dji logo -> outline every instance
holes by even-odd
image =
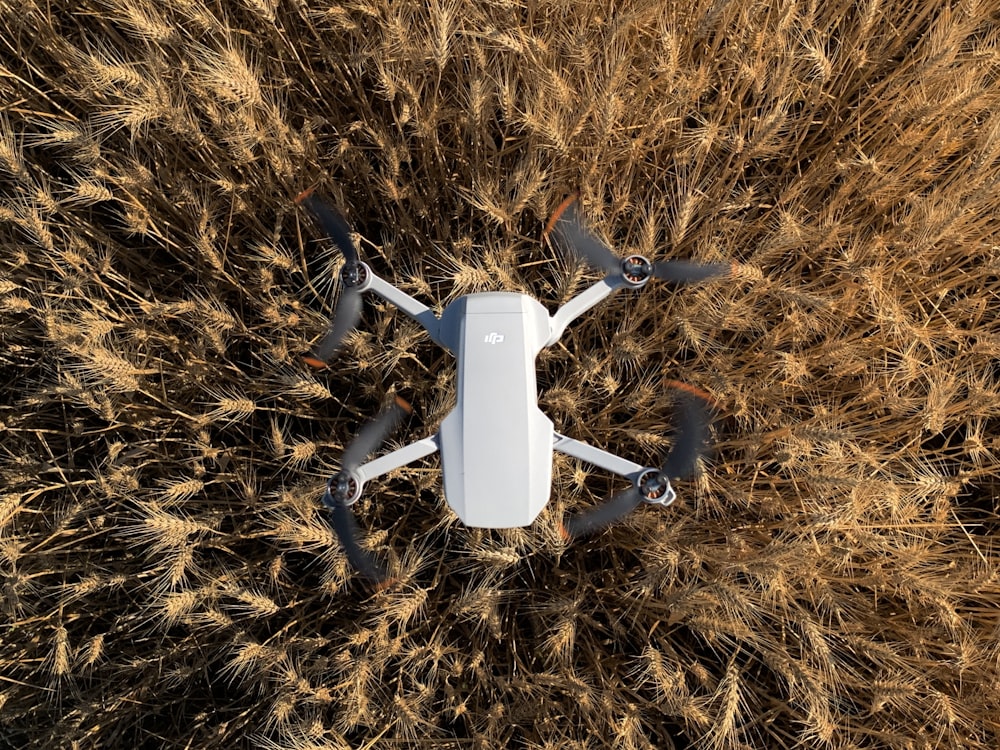
[[[484,341],[485,343],[494,344],[502,343],[504,340],[504,335],[500,334],[496,332],[491,332],[485,336]]]

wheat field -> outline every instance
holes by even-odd
[[[1000,744],[1000,364],[1000,12],[990,0],[644,0],[600,1],[176,0],[0,0],[0,597],[0,748],[699,748],[996,749]],[[337,299],[340,258],[292,198],[314,184],[346,212],[372,270],[437,310],[464,293],[494,289],[530,293],[552,311],[599,277],[541,241],[547,216],[574,189],[591,230],[619,252],[735,264],[735,278],[678,289],[662,283],[619,294],[583,316],[538,360],[539,402],[560,432],[650,465],[671,445],[672,379],[707,390],[717,402],[711,454],[671,508],[640,507],[622,525],[569,545],[558,534],[559,521],[622,489],[621,480],[556,454],[551,502],[531,528],[495,531],[464,528],[444,501],[436,456],[372,482],[355,509],[367,545],[398,580],[380,591],[353,573],[318,501],[346,443],[397,392],[417,410],[387,447],[429,436],[455,403],[454,362],[402,313],[370,297],[361,323],[329,370],[311,370],[301,358],[324,333]]]

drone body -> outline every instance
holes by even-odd
[[[674,281],[696,281],[728,271],[728,266],[701,266],[681,261],[652,264],[639,255],[620,260],[581,227],[567,199],[548,225],[582,258],[609,271],[606,277],[569,301],[553,315],[528,295],[505,292],[473,293],[454,300],[438,318],[428,307],[378,276],[359,259],[346,223],[333,209],[307,192],[298,199],[310,210],[344,254],[346,262],[341,277],[344,287],[331,329],[306,362],[322,368],[360,318],[362,292],[371,291],[403,311],[423,326],[433,341],[450,351],[457,359],[457,405],[441,422],[439,432],[364,464],[366,456],[375,450],[409,406],[401,399],[363,429],[345,451],[340,472],[329,480],[322,502],[331,510],[333,524],[354,566],[374,580],[384,577],[383,571],[357,543],[355,522],[349,508],[361,495],[365,482],[440,450],[445,499],[467,527],[508,528],[529,526],[549,501],[554,450],[565,453],[626,478],[633,485],[603,505],[568,522],[561,530],[568,540],[610,524],[644,501],[668,506],[677,497],[668,478],[692,474],[706,438],[707,419],[699,390],[678,384],[681,403],[678,435],[662,468],[645,467],[555,432],[552,421],[538,408],[535,360],[542,349],[557,342],[568,323],[620,288],[642,288],[653,276]]]
[[[441,317],[440,339],[457,358],[457,405],[443,420],[438,433],[446,500],[466,526],[500,528],[529,526],[549,500],[553,445],[553,422],[538,409],[534,360],[549,338],[549,316],[541,304],[527,296],[513,293],[481,293],[464,296],[446,307]]]

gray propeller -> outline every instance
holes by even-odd
[[[731,266],[727,264],[701,264],[680,260],[671,260],[652,263],[638,255],[622,259],[585,228],[580,218],[577,206],[579,194],[575,193],[565,199],[552,215],[545,229],[545,237],[554,232],[563,245],[583,261],[598,269],[610,273],[623,273],[632,283],[641,283],[651,276],[674,283],[691,283],[731,273]]]
[[[338,351],[349,332],[355,328],[360,320],[363,305],[362,288],[367,273],[352,238],[350,226],[339,212],[326,202],[315,195],[309,190],[301,194],[295,201],[307,208],[322,229],[344,256],[345,262],[341,272],[342,290],[329,330],[306,361],[312,366],[320,368]]]
[[[398,395],[391,406],[384,410],[371,422],[364,426],[345,450],[341,462],[341,470],[327,482],[327,488],[322,498],[322,504],[331,511],[332,525],[345,550],[346,555],[353,566],[367,578],[375,582],[383,582],[386,576],[384,568],[365,550],[358,544],[359,530],[350,506],[358,490],[355,472],[368,456],[377,449],[405,415],[412,413],[412,407]]]
[[[678,409],[676,419],[677,433],[673,445],[659,470],[647,471],[633,487],[614,495],[610,500],[588,512],[569,518],[562,527],[566,540],[588,535],[617,522],[647,499],[652,503],[670,489],[670,479],[686,479],[694,473],[698,460],[705,452],[709,426],[708,401],[696,393],[696,389],[688,387],[678,394]]]

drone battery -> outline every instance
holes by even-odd
[[[553,424],[537,407],[535,359],[549,336],[549,314],[539,302],[525,295],[502,292],[473,294],[458,299],[441,314],[441,339],[457,357],[457,406],[440,425],[439,444],[444,474],[444,488],[446,500],[467,527],[506,528],[529,526],[549,500],[553,449]]]

